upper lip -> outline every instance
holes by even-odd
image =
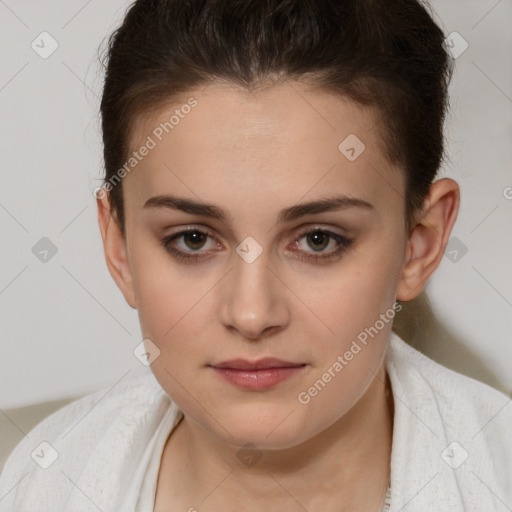
[[[267,357],[252,361],[238,358],[221,362],[221,363],[210,365],[217,368],[223,368],[242,369],[251,370],[284,367],[294,367],[303,366],[305,363],[296,363],[270,357]]]

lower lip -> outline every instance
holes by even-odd
[[[303,371],[306,365],[294,367],[283,367],[252,370],[213,367],[214,370],[223,378],[232,384],[244,389],[252,390],[256,391],[270,388],[278,384]]]

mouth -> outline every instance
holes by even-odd
[[[274,358],[263,358],[263,359],[252,361],[241,359],[237,359],[226,361],[213,365],[209,365],[215,372],[215,373],[228,382],[237,387],[248,390],[257,391],[271,388],[292,377],[303,372],[308,364],[286,361]]]
[[[241,370],[254,370],[280,368],[290,368],[304,366],[304,363],[297,363],[270,357],[259,359],[254,361],[250,361],[245,359],[235,359],[224,361],[220,363],[211,365],[212,367],[217,368]]]

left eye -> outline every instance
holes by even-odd
[[[300,239],[304,239],[308,245],[314,249],[315,251],[319,251],[326,248],[329,244],[331,242],[335,241],[334,237],[330,234],[324,231],[317,230],[308,232],[301,236]],[[297,243],[298,247],[301,244]],[[333,245],[336,247],[336,244]]]
[[[303,253],[296,257],[302,259],[316,261],[323,260],[328,261],[341,255],[351,244],[352,240],[340,234],[330,231],[316,228],[318,229],[306,231],[300,234],[297,240],[291,246],[297,248],[299,253]],[[300,240],[304,239],[308,247],[313,248],[313,252],[305,251],[301,245]],[[334,248],[329,251],[324,251],[329,245]]]
[[[291,251],[298,254],[293,257],[310,261],[329,260],[338,256],[351,245],[352,241],[343,235],[326,230],[316,228],[316,229],[303,232],[296,236],[295,240],[291,245]],[[211,251],[203,250],[207,244],[208,238],[215,240],[213,234],[207,231],[202,231],[198,229],[189,229],[168,236],[162,239],[161,243],[174,259],[185,261],[198,261],[206,258]],[[217,242],[213,242],[210,248],[215,247],[220,248],[221,244]],[[314,251],[308,251],[300,241],[303,241]],[[179,241],[184,243],[184,248],[179,248]],[[333,248],[329,251],[324,250],[330,246]]]

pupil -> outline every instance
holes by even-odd
[[[194,249],[200,248],[203,244],[204,246],[204,240],[200,240],[205,236],[203,234],[197,231],[191,231],[193,232],[186,233],[186,241],[187,245],[192,246],[194,246],[190,248],[196,248]],[[192,244],[188,244],[189,240]],[[200,247],[195,247],[198,245]]]
[[[319,249],[323,249],[327,245],[325,242],[326,242],[328,238],[325,234],[320,231],[318,231],[312,233],[308,235],[308,242],[312,240],[314,244],[320,243],[321,245],[320,247],[318,246],[312,248]],[[325,243],[322,244],[322,239]]]

